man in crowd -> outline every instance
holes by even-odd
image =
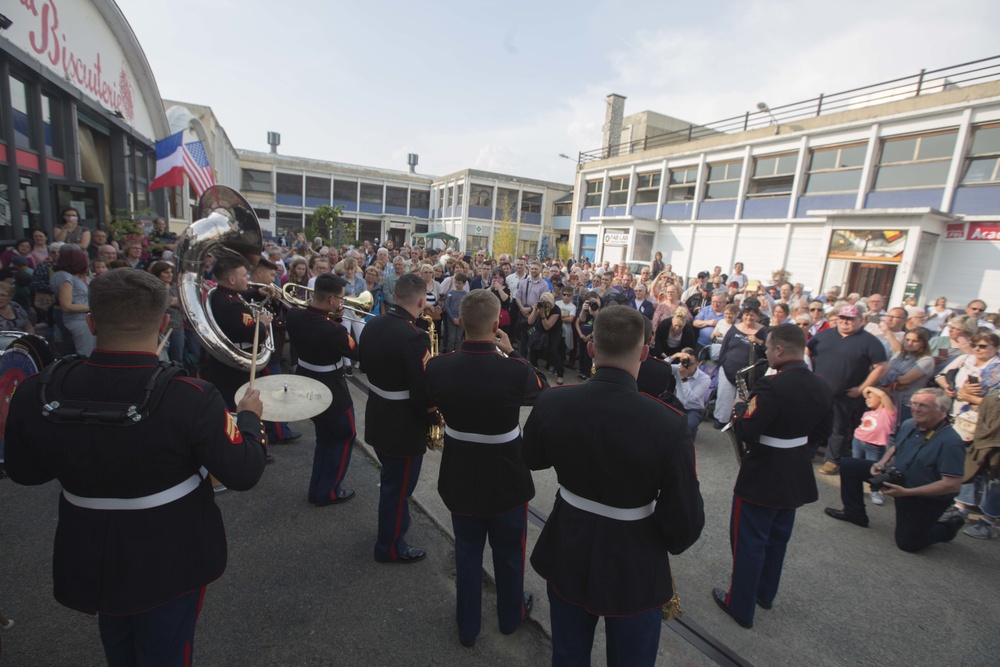
[[[655,310],[655,305],[648,298],[648,289],[645,283],[640,282],[635,288],[635,297],[627,304],[632,308],[638,311],[645,317],[651,321]]]
[[[385,276],[382,283],[383,291],[383,298],[386,305],[386,310],[394,304],[394,293],[397,282],[400,277],[406,273],[406,263],[400,254],[393,259],[389,274]]]
[[[259,418],[263,408],[256,389],[241,397],[234,419],[217,389],[205,381],[165,373],[156,361],[157,338],[168,326],[166,285],[155,276],[131,269],[119,269],[96,277],[90,286],[88,324],[98,343],[88,362],[60,362],[63,372],[54,373],[43,397],[38,386],[44,375],[28,377],[12,398],[5,436],[7,472],[17,484],[38,485],[57,479],[62,488],[52,567],[55,598],[66,607],[96,615],[107,661],[113,667],[138,664],[189,665],[196,623],[206,586],[225,571],[227,543],[221,514],[214,501],[209,472],[231,489],[248,490],[256,484],[264,470],[263,432]],[[43,414],[42,403],[65,395],[64,403],[65,415],[55,409]],[[137,422],[126,411],[128,405],[146,406]],[[161,374],[148,404],[146,386],[157,372]],[[101,420],[79,416],[85,410],[102,414]],[[109,423],[114,414],[122,415],[118,423]]]
[[[153,230],[149,237],[150,249],[151,255],[153,259],[159,259],[165,250],[172,252],[176,251],[178,238],[176,233],[168,230],[166,221],[163,218],[159,217],[154,220]]]
[[[515,299],[521,315],[518,321],[526,324],[528,316],[543,294],[549,291],[547,283],[541,278],[541,262],[535,261],[530,266],[528,277],[520,281],[515,294]],[[527,356],[527,327],[523,325],[519,343],[519,351],[522,356]]]
[[[984,319],[983,318],[987,310],[987,305],[984,301],[977,299],[969,302],[966,308],[966,314],[970,317],[975,318],[979,327],[985,327],[992,330],[996,328],[992,323]]]
[[[874,323],[878,323],[886,314],[884,298],[879,293],[874,293],[869,296],[867,305],[868,309],[868,321]]]
[[[671,357],[671,370],[676,382],[674,395],[683,408],[688,428],[693,442],[696,437],[700,424],[703,418],[712,379],[701,369],[698,358],[689,347]]]
[[[717,290],[712,294],[710,303],[702,308],[694,317],[693,325],[698,331],[697,345],[703,347],[710,344],[713,330],[717,324],[725,318],[725,308],[728,296],[724,290]]]
[[[345,380],[343,357],[358,359],[357,345],[342,321],[346,281],[339,276],[325,274],[317,278],[308,307],[291,309],[287,316],[288,337],[299,355],[295,374],[319,381],[329,388],[334,396],[329,408],[312,419],[315,429],[315,447],[312,470],[308,490],[308,501],[318,507],[343,503],[353,499],[355,491],[342,486],[350,461],[356,435],[353,402]]]
[[[521,258],[517,258],[514,263],[514,272],[506,276],[506,282],[511,294],[516,294],[520,283],[527,275],[527,264],[525,259]]]
[[[484,260],[480,265],[478,269],[478,275],[470,281],[470,290],[483,289],[487,289],[491,286],[492,278],[492,265],[490,261]]]
[[[385,313],[367,322],[360,339],[360,360],[371,384],[366,409],[366,440],[375,450],[381,465],[377,539],[374,552],[375,561],[383,563],[412,563],[422,560],[426,554],[424,549],[407,545],[405,538],[410,522],[408,501],[417,483],[426,446],[428,427],[438,422],[424,374],[425,363],[430,357],[429,336],[414,323],[425,306],[426,284],[418,274],[404,274],[396,283],[394,305]]]
[[[734,490],[730,540],[733,556],[731,583],[728,591],[719,588],[713,589],[713,600],[742,627],[751,628],[757,606],[771,609],[779,584],[786,548],[791,536],[797,507],[818,500],[818,491],[811,463],[813,445],[828,437],[831,427],[832,393],[824,382],[810,371],[804,361],[806,336],[802,328],[795,326],[771,327],[766,343],[768,365],[779,372],[763,377],[755,383],[748,403],[738,402],[734,410],[737,415],[732,425],[736,437],[748,446],[748,455],[743,459]]]
[[[876,336],[885,349],[887,359],[891,357],[893,349],[889,340],[890,335],[894,337],[901,343],[905,334],[905,327],[907,319],[907,314],[905,308],[897,307],[888,310],[881,318],[879,323],[870,323],[865,326],[865,330]]]
[[[825,460],[820,472],[824,474],[835,474],[839,471],[838,461],[849,453],[854,431],[859,424],[865,408],[864,389],[871,386],[876,386],[888,369],[884,347],[875,337],[863,329],[863,321],[856,305],[843,306],[839,312],[836,327],[819,332],[809,340],[807,348],[813,363],[815,373],[825,380],[833,393],[833,417],[832,432],[826,445]]]
[[[869,524],[864,503],[864,484],[866,480],[885,474],[891,465],[901,474],[901,479],[881,482],[882,495],[894,497],[896,514],[895,541],[899,549],[909,552],[917,552],[935,543],[951,541],[965,522],[963,517],[953,515],[940,520],[960,489],[965,469],[965,444],[949,423],[948,417],[952,401],[940,388],[925,388],[915,391],[910,403],[914,416],[899,427],[894,446],[889,446],[881,459],[873,464],[865,459],[847,458],[841,459],[841,497],[844,509],[826,508],[825,513],[834,518],[866,528]]]
[[[699,294],[703,285],[708,281],[709,275],[707,271],[702,271],[697,274],[696,278],[692,283],[681,295],[681,300],[685,302],[693,296]]]
[[[662,623],[662,607],[673,595],[668,554],[680,554],[698,539],[704,524],[704,512],[694,465],[694,451],[681,414],[661,402],[637,392],[636,378],[641,362],[649,354],[644,342],[644,317],[628,307],[614,306],[602,309],[595,319],[594,340],[587,344],[598,372],[585,384],[543,392],[524,427],[524,459],[531,470],[554,468],[561,484],[552,512],[531,556],[532,567],[548,582],[554,665],[589,665],[596,624],[602,615],[606,621],[608,664],[651,665],[655,662]],[[655,447],[649,446],[650,433],[658,439]],[[608,415],[616,416],[609,429]]]
[[[532,597],[524,593],[524,548],[527,524],[527,502],[535,495],[531,475],[523,461],[519,422],[520,406],[533,405],[547,382],[529,364],[517,357],[507,337],[499,328],[500,302],[489,291],[476,290],[461,299],[460,318],[466,337],[457,353],[435,357],[427,362],[426,373],[432,400],[445,419],[445,440],[438,485],[439,493],[451,513],[455,534],[457,606],[456,614],[460,643],[471,648],[481,629],[481,600],[483,551],[487,537],[492,548],[497,594],[497,611],[501,634],[512,634],[531,610]],[[503,357],[494,353],[497,347],[509,356]]]

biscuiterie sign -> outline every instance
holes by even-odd
[[[966,239],[970,241],[1000,241],[1000,222],[970,222]]]

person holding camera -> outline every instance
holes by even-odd
[[[599,295],[593,291],[589,291],[585,297],[580,310],[580,314],[574,323],[579,342],[578,360],[579,374],[579,379],[585,381],[589,379],[592,371],[592,359],[589,353],[588,345],[593,339],[593,324],[601,305]]]
[[[676,381],[674,393],[677,399],[683,406],[692,441],[694,441],[703,416],[712,379],[700,369],[699,361],[692,348],[686,348],[670,357],[672,372]]]
[[[554,298],[551,292],[545,292],[531,309],[527,317],[528,329],[528,358],[531,365],[537,368],[540,354],[545,354],[549,365],[554,371],[557,377],[557,385],[562,385],[564,381],[564,374],[563,355],[560,348],[562,340],[562,328],[560,323],[562,311],[555,306]]]
[[[856,458],[842,458],[840,468],[843,509],[825,508],[825,513],[830,517],[864,527],[869,525],[863,498],[863,482],[868,481],[872,488],[895,499],[896,514],[895,543],[901,550],[913,553],[939,542],[951,541],[964,523],[964,517],[948,516],[939,522],[960,489],[964,473],[965,450],[963,441],[947,419],[953,400],[940,388],[925,388],[915,392],[911,400],[912,417],[899,427],[894,443],[876,463]]]

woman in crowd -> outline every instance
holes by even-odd
[[[145,270],[147,265],[146,261],[142,257],[143,248],[141,242],[137,240],[131,240],[125,243],[125,254],[124,258],[130,268],[141,270]]]
[[[561,311],[555,304],[555,300],[552,292],[545,292],[540,297],[538,303],[533,306],[527,318],[528,334],[529,362],[537,368],[540,354],[545,354],[549,365],[553,368],[557,378],[556,385],[564,385],[564,372],[563,355],[561,351],[562,340]]]
[[[344,296],[358,296],[365,290],[365,280],[358,272],[358,262],[353,258],[350,257],[342,261],[343,276],[347,283],[345,289]]]
[[[33,261],[33,266],[37,267],[50,259],[49,256],[48,239],[44,231],[36,229],[31,232],[32,247],[29,255]]]
[[[662,321],[671,319],[675,313],[682,305],[680,301],[680,289],[674,284],[667,284],[662,290],[658,298],[659,300],[652,319],[652,324],[654,332],[658,330],[659,325]]]
[[[20,331],[35,334],[34,328],[24,308],[13,300],[15,293],[14,286],[6,282],[0,282],[0,331]]]
[[[899,416],[898,424],[912,417],[909,400],[915,392],[927,385],[934,373],[934,360],[929,347],[930,334],[925,328],[905,332],[902,343],[893,334],[886,337],[892,349],[888,372],[880,384],[891,393]]]
[[[308,285],[309,273],[307,260],[301,257],[296,257],[291,263],[287,272],[281,279],[281,283],[283,287],[290,282],[305,288]],[[303,293],[296,295],[300,298],[305,298]]]
[[[364,275],[365,287],[363,291],[367,291],[372,294],[373,304],[370,316],[366,317],[365,322],[377,315],[382,314],[384,297],[381,281],[381,273],[377,266],[372,265],[367,268]]]
[[[497,297],[501,304],[501,311],[499,317],[499,327],[510,337],[513,332],[513,324],[519,313],[516,303],[512,296],[501,269],[496,269],[492,274],[492,278],[490,288],[491,292]]]
[[[420,268],[420,275],[425,282],[426,286],[426,299],[424,309],[424,313],[430,316],[435,322],[439,329],[438,332],[440,336],[440,322],[443,311],[443,300],[439,283],[435,278],[435,270],[432,265],[424,263]]]
[[[719,429],[731,420],[733,407],[737,393],[736,384],[737,372],[758,360],[762,359],[767,355],[764,347],[767,335],[767,328],[759,323],[760,311],[755,299],[747,298],[744,303],[740,321],[731,328],[723,340],[718,362],[722,370],[718,376],[718,388],[714,414],[715,420],[715,428]],[[764,375],[762,370],[758,375]]]
[[[0,258],[0,264],[5,267],[9,266],[13,257],[18,256],[24,257],[28,263],[29,269],[34,269],[36,265],[34,257],[32,255],[32,240],[28,238],[20,239],[14,246],[4,251]]]
[[[96,341],[86,322],[86,315],[89,311],[88,288],[86,281],[89,264],[86,253],[73,247],[62,247],[60,252],[51,281],[51,287],[56,297],[61,314],[63,333],[69,333],[71,344],[77,354],[88,356],[93,351]]]
[[[662,252],[657,251],[654,256],[654,260],[652,264],[650,276],[652,279],[656,279],[664,270],[665,265],[664,265]]]
[[[937,373],[941,373],[943,368],[960,356],[972,353],[970,338],[978,332],[978,319],[964,315],[958,315],[951,318],[945,327],[942,335],[934,337],[930,340],[930,346],[931,352],[935,357]]]
[[[63,222],[62,226],[55,226],[53,235],[55,240],[75,245],[85,251],[89,247],[91,239],[91,233],[89,229],[80,224],[80,217],[78,211],[73,208],[67,208],[62,211],[61,217]]]
[[[806,335],[807,341],[813,336],[810,333],[814,323],[812,317],[807,313],[801,313],[793,317],[794,323],[801,328]]]
[[[790,319],[790,311],[788,305],[782,302],[776,302],[772,308],[772,315],[770,323],[770,326],[793,323]]]
[[[685,306],[679,306],[670,319],[663,319],[656,328],[654,338],[656,355],[662,358],[670,356],[688,347],[694,348],[697,341],[697,335],[691,323],[690,312]]]
[[[177,285],[175,281],[175,271],[173,266],[167,262],[160,260],[152,263],[149,269],[149,273],[158,278],[168,286],[169,298],[167,313],[169,320],[167,336],[168,340],[166,351],[168,360],[183,364],[184,356],[184,320],[180,305]]]
[[[952,416],[956,416],[973,406],[978,406],[986,392],[1000,385],[1000,358],[997,354],[1000,343],[1000,338],[994,333],[977,333],[971,336],[970,341],[972,353],[959,356],[947,365],[935,378],[935,382],[953,398]],[[953,380],[950,371],[955,371]]]
[[[924,327],[936,335],[941,333],[949,319],[953,316],[954,310],[947,308],[947,301],[946,297],[942,296],[936,299],[933,305],[927,308],[927,319]]]

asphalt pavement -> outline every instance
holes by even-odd
[[[295,443],[273,447],[277,459],[254,490],[217,496],[228,529],[230,557],[226,575],[209,587],[196,635],[195,664],[210,665],[546,665],[552,660],[544,582],[528,566],[525,587],[536,596],[532,619],[511,636],[499,635],[489,575],[484,597],[482,634],[473,650],[459,645],[454,620],[454,559],[450,519],[436,491],[440,452],[427,454],[415,496],[408,542],[428,549],[425,561],[410,565],[376,564],[373,558],[378,486],[377,465],[360,438],[346,480],[358,496],[344,505],[316,509],[305,501],[314,439],[310,421],[293,424],[305,435]],[[818,475],[821,501],[799,510],[779,593],[772,611],[758,610],[753,630],[742,629],[716,608],[710,597],[712,587],[729,585],[728,521],[737,464],[727,438],[704,423],[696,441],[698,470],[708,520],[701,539],[685,553],[671,559],[688,626],[664,625],[657,665],[753,664],[758,666],[915,665],[1000,665],[1000,571],[997,566],[1000,540],[980,541],[959,535],[954,542],[915,555],[898,551],[892,541],[894,515],[890,498],[884,507],[868,507],[872,527],[863,529],[827,518],[821,509],[839,505],[839,478]],[[52,599],[50,573],[58,484],[22,488],[7,480],[0,482],[0,612],[17,620],[14,629],[4,633],[0,666],[87,666],[104,664],[95,619],[61,607]],[[543,518],[550,511],[557,486],[552,470],[534,473],[536,490],[532,508]],[[363,439],[365,393],[353,385],[359,435]],[[592,664],[604,665],[602,632],[598,632]],[[541,530],[531,523],[528,538],[529,554]],[[689,627],[698,631],[705,641],[688,642]]]

